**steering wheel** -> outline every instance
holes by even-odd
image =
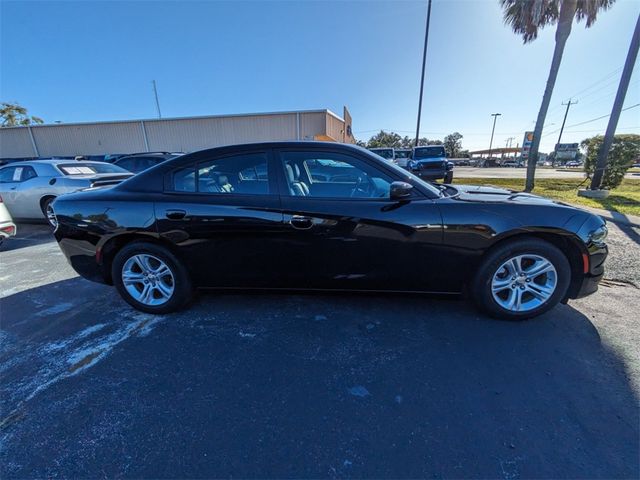
[[[350,195],[351,198],[356,197],[371,197],[372,189],[373,185],[370,179],[365,175],[366,180],[367,181],[363,180],[363,176],[358,176],[357,182]]]

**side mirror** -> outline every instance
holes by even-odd
[[[406,182],[398,181],[393,181],[390,187],[390,200],[401,200],[409,198],[411,194],[413,187],[412,185]]]

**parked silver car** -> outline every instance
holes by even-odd
[[[102,162],[80,161],[57,159],[18,162],[12,163],[0,168],[0,195],[14,219],[26,219],[31,220],[45,218],[51,225],[55,225],[55,218],[48,207],[57,196],[84,188],[116,184],[133,175],[120,167]]]
[[[0,246],[6,238],[16,235],[16,226],[12,219],[10,214],[3,201],[2,197],[0,197]]]

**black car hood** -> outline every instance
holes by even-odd
[[[457,184],[453,187],[458,190],[458,194],[456,198],[462,201],[485,203],[499,203],[522,204],[548,205],[561,206],[569,208],[575,207],[543,197],[529,193],[516,191],[492,186],[460,185]]]

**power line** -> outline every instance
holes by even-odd
[[[612,114],[607,114],[602,116],[595,118],[582,122],[572,125],[566,127],[566,128],[570,128],[582,125],[589,123],[609,117]],[[633,105],[623,109],[620,111],[625,111],[640,106],[640,103]],[[557,129],[542,136],[545,137],[557,132],[561,129]]]

